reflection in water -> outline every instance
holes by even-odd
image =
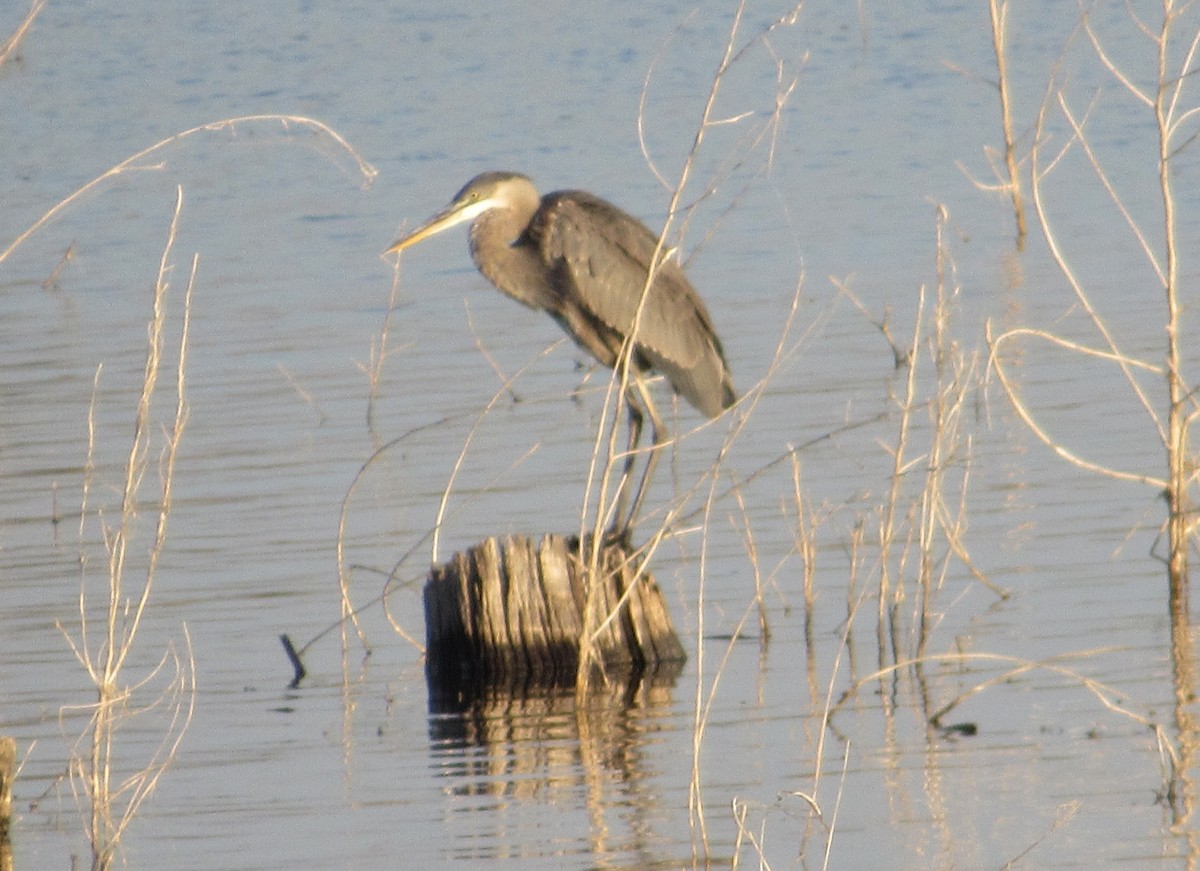
[[[673,703],[672,691],[680,670],[678,666],[653,673],[611,678],[607,686],[595,686],[580,704],[572,688],[558,687],[492,688],[471,696],[431,697],[429,723],[431,762],[436,776],[450,781],[446,793],[462,797],[488,796],[504,800],[470,807],[486,811],[471,823],[473,831],[501,824],[489,815],[508,806],[509,800],[533,800],[561,808],[586,806],[589,823],[588,852],[595,858],[633,851],[646,855],[661,838],[653,838],[647,828],[655,798],[646,786],[657,774],[647,760],[646,745],[670,721]],[[584,848],[576,841],[574,847],[529,838],[523,843],[531,856]],[[474,838],[475,845],[484,844],[515,846],[510,839]],[[620,846],[612,842],[619,830],[624,832]],[[609,818],[617,814],[627,826]]]
[[[1175,690],[1174,718],[1176,731],[1177,751],[1172,754],[1169,782],[1164,773],[1165,789],[1160,799],[1170,810],[1171,816],[1170,829],[1188,840],[1188,855],[1194,859],[1200,852],[1196,830],[1188,825],[1195,806],[1195,782],[1192,774],[1197,747],[1197,727],[1192,708],[1196,694],[1194,651],[1192,640],[1187,578],[1186,574],[1181,578],[1171,577],[1169,604],[1171,627],[1171,656],[1173,683]]]

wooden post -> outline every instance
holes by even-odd
[[[10,821],[12,809],[12,791],[16,768],[16,740],[11,737],[0,737],[0,871],[12,871],[13,861],[10,837]]]
[[[492,537],[432,569],[424,590],[427,672],[432,690],[456,689],[473,685],[526,684],[553,686],[573,686],[579,658],[579,645],[589,584],[596,583],[600,614],[613,615],[596,639],[599,657],[606,666],[627,670],[642,670],[685,661],[687,656],[674,630],[660,590],[649,575],[635,573],[635,562],[627,550],[616,543],[602,548],[598,578],[588,578],[577,538],[550,534],[537,541],[524,536]]]

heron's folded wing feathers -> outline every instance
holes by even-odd
[[[577,304],[621,336],[629,335],[657,244],[657,237],[643,224],[607,202],[582,191],[565,191],[547,196],[530,230],[547,265],[562,269],[570,284],[560,291],[571,296],[564,304]],[[674,259],[660,257],[661,263],[644,304],[637,339],[638,350],[651,364],[665,373],[675,389],[705,413],[714,416],[735,400],[722,348],[705,307]]]

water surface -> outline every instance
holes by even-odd
[[[18,738],[25,761],[16,787],[15,868],[66,867],[88,847],[67,771],[93,695],[67,638],[78,639],[81,574],[95,608],[106,579],[102,524],[114,525],[144,365],[150,301],[178,189],[184,198],[172,260],[167,339],[175,342],[191,254],[199,254],[187,371],[188,423],[179,455],[166,546],[127,680],[145,677],[168,648],[195,656],[195,714],[175,759],[123,839],[130,867],[681,867],[756,862],[756,842],[773,867],[819,866],[832,827],[831,867],[995,868],[1030,848],[1028,867],[1169,866],[1191,864],[1190,779],[1172,816],[1151,731],[1103,705],[1072,673],[1028,670],[967,696],[942,725],[974,725],[975,735],[929,727],[931,712],[1021,662],[1047,659],[1112,689],[1114,701],[1177,732],[1158,498],[1153,488],[1107,481],[1063,464],[1031,436],[996,386],[971,393],[949,475],[954,486],[970,463],[966,542],[974,567],[1012,595],[1002,601],[954,559],[933,602],[927,664],[860,685],[822,729],[824,706],[896,654],[877,643],[878,528],[889,490],[903,376],[878,328],[835,290],[832,276],[907,342],[921,287],[935,296],[940,205],[958,349],[983,356],[983,325],[1050,327],[1095,344],[1038,232],[1018,254],[1008,201],[973,185],[1000,139],[987,16],[976,4],[815,4],[743,55],[716,103],[716,117],[742,120],[711,129],[695,166],[682,250],[724,340],[740,389],[751,390],[770,366],[798,286],[800,303],[785,355],[723,465],[720,487],[706,526],[668,541],[654,564],[691,659],[675,684],[601,693],[583,708],[558,695],[487,699],[462,714],[430,713],[419,652],[391,627],[423,637],[420,593],[442,490],[474,428],[439,539],[439,558],[493,533],[575,531],[605,382],[548,320],[500,298],[472,268],[460,233],[406,253],[391,315],[393,271],[378,252],[483,168],[520,169],[546,188],[587,187],[659,227],[669,198],[639,153],[638,106],[645,85],[644,143],[661,173],[677,178],[722,52],[733,10],[662,3],[625,8],[510,3],[447,12],[414,4],[171,9],[50,3],[0,78],[4,247],[62,198],[142,148],[208,121],[266,112],[311,115],[342,134],[379,173],[372,184],[329,138],[268,122],[197,134],[82,198],[0,263],[0,522],[5,601],[0,638],[0,732]],[[1095,112],[1094,141],[1139,220],[1154,220],[1153,127],[1076,37],[1077,11],[1012,9],[1010,69],[1022,149],[1059,56],[1070,106]],[[1153,277],[1084,159],[1072,153],[1047,184],[1051,214],[1097,304],[1127,349],[1157,361],[1163,314]],[[1094,459],[1156,475],[1163,462],[1153,429],[1109,367],[1031,344],[1012,370],[1048,428]],[[345,516],[342,560],[370,651],[334,631],[307,650],[308,679],[293,692],[278,633],[306,642],[340,618],[338,531]],[[725,420],[688,435],[655,491],[655,509],[695,486],[733,424]],[[798,444],[802,492],[816,519],[815,606],[807,632],[791,463],[753,474]],[[1119,3],[1093,19],[1142,83],[1153,73],[1153,54]],[[116,745],[122,774],[138,770],[169,726],[159,710],[127,720]],[[156,467],[150,464],[126,583],[142,577],[155,515]],[[1198,187],[1184,156],[1177,190],[1182,238],[1195,236]],[[919,602],[906,562],[897,651],[912,655]],[[787,9],[755,4],[746,12],[742,43]],[[374,389],[365,373],[386,323],[388,354]],[[757,575],[771,632],[760,644],[753,602]],[[795,81],[776,129],[762,140],[781,89]],[[164,392],[153,415],[155,438],[174,410]],[[475,428],[485,405],[524,366],[526,370]],[[399,581],[385,608],[372,603],[393,571]],[[922,409],[909,457],[927,450]],[[680,406],[676,426],[691,433],[701,421]]]

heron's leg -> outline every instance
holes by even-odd
[[[630,526],[626,521],[626,504],[636,458],[636,451],[644,424],[644,417],[641,405],[631,389],[627,392],[626,404],[628,415],[628,438],[623,469],[618,485],[616,504],[610,534],[618,540],[626,537]]]
[[[662,446],[662,422],[645,382],[639,374],[635,373],[634,383],[630,389],[629,406],[632,410],[636,404],[639,409],[638,434],[639,440],[642,424],[640,418],[643,411],[650,419],[652,431],[652,441],[644,469],[637,488],[632,506],[626,519],[622,522],[627,535],[635,524],[659,458],[659,452]],[[630,459],[636,448],[631,431]],[[641,401],[636,403],[633,394],[635,389]]]

